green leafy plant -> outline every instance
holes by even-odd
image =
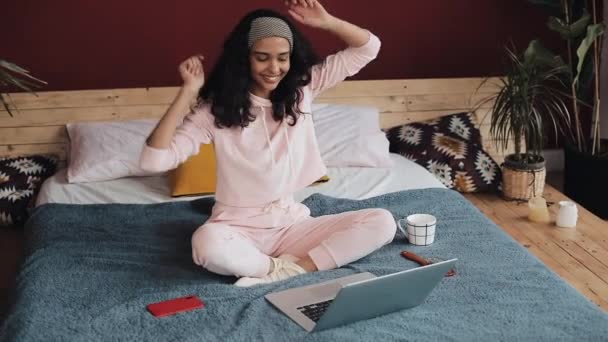
[[[30,75],[28,71],[13,63],[0,59],[0,101],[11,117],[13,114],[9,103],[9,99],[2,94],[6,91],[10,89],[15,88],[33,93],[33,89],[38,88],[46,83],[46,82]]]
[[[564,135],[573,136],[569,125],[570,115],[564,99],[564,93],[559,89],[564,86],[561,76],[568,68],[561,58],[552,54],[536,40],[531,42],[523,54],[519,55],[510,49],[506,49],[509,62],[508,70],[505,76],[499,79],[498,91],[482,100],[478,107],[492,101],[490,128],[490,135],[506,149],[509,142],[514,141],[514,154],[507,157],[514,161],[524,164],[535,163],[543,160],[541,155],[544,144],[545,134],[545,122],[549,122],[554,129],[557,137],[558,132]]]
[[[569,93],[572,103],[571,107],[574,114],[573,121],[575,136],[571,143],[581,152],[589,152],[593,155],[608,155],[607,151],[601,152],[599,119],[600,113],[599,73],[601,42],[600,37],[604,34],[605,24],[598,22],[598,0],[527,0],[531,3],[544,7],[552,14],[548,19],[547,24],[548,28],[556,32],[566,41],[567,49],[566,53],[568,72],[564,73],[564,77],[569,86]],[[582,132],[582,123],[586,118],[582,117],[581,105],[593,108],[593,123],[590,136]]]

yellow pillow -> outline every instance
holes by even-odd
[[[215,193],[217,177],[216,172],[216,161],[213,144],[205,144],[200,146],[200,151],[198,155],[192,156],[185,162],[170,172],[171,196],[175,197],[184,196],[190,196],[211,194]],[[311,185],[315,185],[329,181],[329,177],[325,175]]]
[[[216,173],[216,162],[213,144],[204,144],[200,146],[200,151],[198,155],[192,156],[186,161],[170,172],[171,196],[176,197],[181,196],[211,194],[215,193],[216,183],[217,178]]]
[[[310,185],[308,186],[313,186],[328,182],[331,179],[326,175],[324,175],[316,181]]]

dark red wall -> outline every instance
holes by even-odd
[[[178,85],[177,64],[189,55],[199,52],[207,56],[206,68],[213,66],[225,35],[247,11],[261,6],[283,10],[282,0],[179,0],[175,1],[107,0],[6,0],[2,7],[0,57],[18,63],[49,83],[45,90],[58,90]],[[555,46],[559,43],[545,28],[546,13],[521,0],[325,0],[325,7],[334,15],[370,29],[381,38],[383,45],[379,58],[355,77],[359,79],[382,79],[483,76],[500,74],[503,61],[503,46],[511,41],[522,50],[535,36],[550,37],[549,45]],[[342,44],[328,33],[303,28],[321,56],[341,48]]]

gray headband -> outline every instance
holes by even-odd
[[[277,17],[259,17],[252,21],[248,37],[248,47],[251,48],[256,41],[270,37],[282,37],[289,41],[290,48],[290,52],[293,48],[293,38],[292,33],[287,23],[283,20]]]

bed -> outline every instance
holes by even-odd
[[[32,215],[26,226],[26,253],[17,281],[14,304],[0,330],[1,339],[18,341],[41,340],[193,340],[373,340],[602,340],[608,335],[608,316],[507,235],[460,194],[446,188],[421,167],[398,155],[391,155],[392,169],[346,168],[329,168],[330,182],[309,188],[296,195],[296,199],[308,205],[314,216],[370,207],[387,208],[397,219],[416,212],[431,213],[438,218],[437,242],[426,247],[408,245],[399,234],[390,245],[343,268],[299,276],[283,282],[245,289],[233,287],[234,278],[211,274],[191,264],[190,234],[208,218],[213,197],[173,198],[167,196],[166,176],[127,178],[94,184],[67,184],[61,171],[45,182]],[[422,255],[458,259],[457,276],[444,279],[422,306],[319,333],[308,334],[264,300],[266,292],[327,280],[361,271],[382,275],[418,266],[398,255],[406,249]],[[14,97],[22,112],[14,122],[0,116],[0,127],[20,127],[19,133],[0,141],[0,153],[5,155],[44,151],[66,156],[65,122],[74,121],[140,118],[161,115],[175,88],[48,93],[34,99],[21,95]],[[382,127],[433,118],[469,108],[480,79],[348,81],[322,95],[320,102],[367,104],[380,108]],[[145,309],[146,304],[190,294],[198,295],[206,304],[204,309],[163,319],[154,318]],[[500,159],[487,138],[483,142]],[[480,119],[482,132],[488,127]],[[492,90],[482,89],[477,97]],[[486,118],[482,108],[479,117]]]

